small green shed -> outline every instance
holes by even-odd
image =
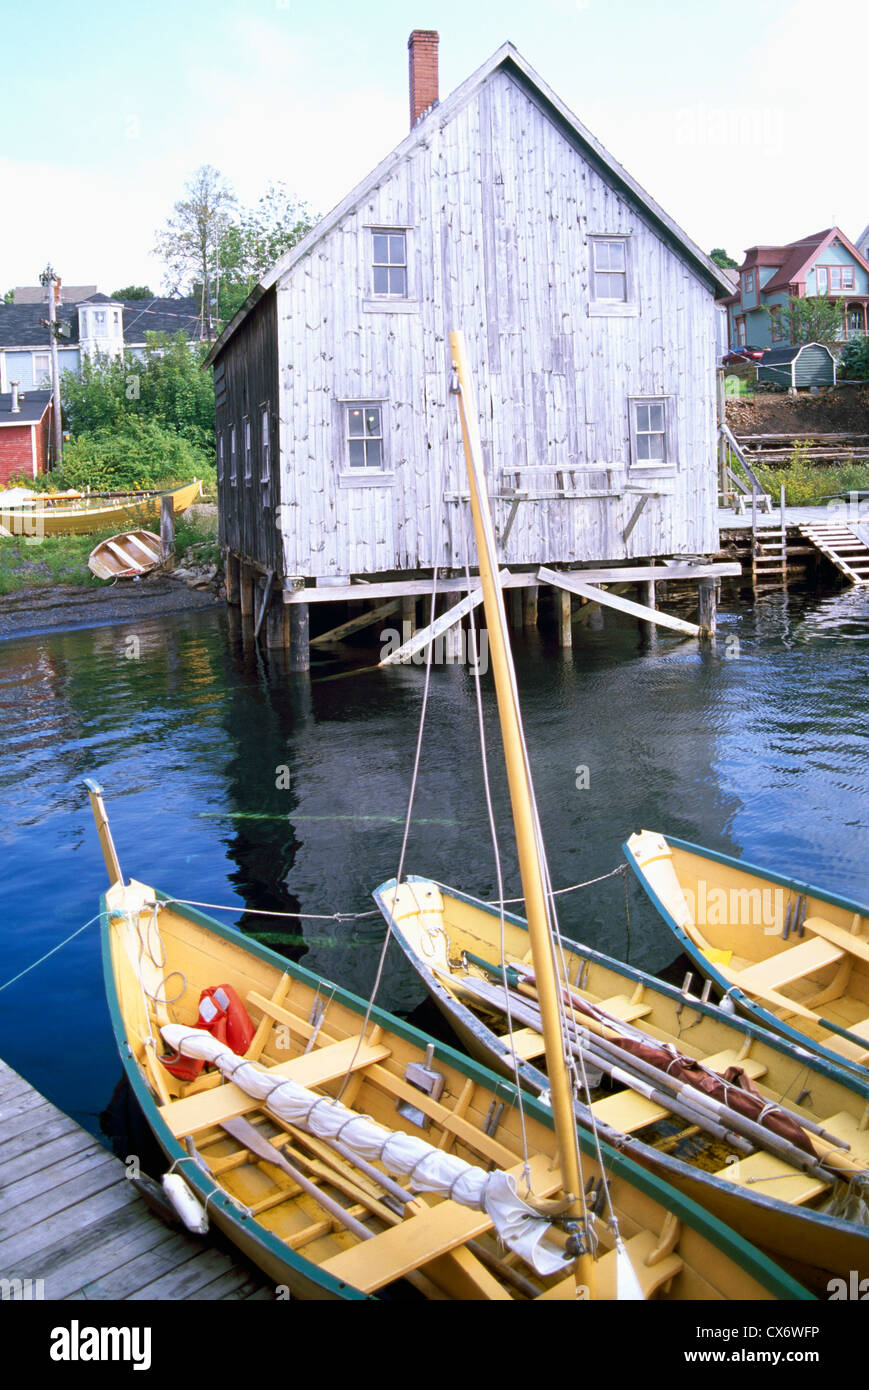
[[[836,385],[836,359],[829,348],[819,343],[775,346],[766,350],[757,368],[757,382],[772,382],[786,388],[808,388],[814,386]]]

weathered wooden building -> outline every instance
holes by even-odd
[[[409,577],[464,564],[468,504],[458,413],[450,394],[449,331],[464,330],[476,385],[489,481],[506,566],[616,566],[664,557],[708,557],[717,551],[716,301],[733,288],[719,270],[613,159],[509,43],[442,103],[437,94],[437,35],[418,31],[410,37],[411,131],[389,156],[265,276],[213,348],[221,537],[228,554],[231,591],[240,583],[243,608],[254,609],[253,578],[268,572],[288,607],[346,592],[352,578],[379,576],[401,594]]]

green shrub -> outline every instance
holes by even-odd
[[[786,504],[790,506],[822,506],[832,495],[869,489],[869,465],[850,463],[837,468],[812,463],[810,446],[805,441],[796,441],[791,458],[786,465],[776,468],[755,464],[755,470],[765,490],[777,503],[783,483],[785,487]]]
[[[864,381],[869,380],[869,337],[850,338],[841,355],[838,376],[846,380],[857,381]]]
[[[215,471],[212,456],[197,444],[171,429],[145,418],[133,417],[124,422],[123,428],[104,427],[76,437],[64,450],[61,468],[52,474],[53,482],[58,489],[73,488],[101,491],[142,488],[189,481],[197,477],[213,485]]]

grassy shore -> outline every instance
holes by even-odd
[[[89,556],[99,542],[116,533],[116,527],[91,534],[30,539],[23,537],[0,538],[0,596],[26,589],[65,585],[102,588],[106,583],[92,575],[87,566]],[[176,555],[180,557],[186,549],[195,546],[195,558],[204,562],[215,562],[218,557],[216,508],[194,506],[183,515],[176,518]]]

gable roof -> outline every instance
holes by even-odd
[[[747,269],[754,265],[778,266],[778,271],[761,289],[764,294],[787,289],[790,285],[804,282],[807,275],[818,255],[837,238],[862,267],[869,271],[869,264],[837,227],[832,227],[780,247],[752,247],[747,252],[741,270]]]
[[[710,282],[710,288],[725,296],[733,289],[719,268],[633,179],[549,87],[511,43],[507,42],[457,89],[423,116],[391,153],[298,243],[274,264],[255,287],[222,332],[206,358],[205,365],[212,364],[258,301],[282,276],[309,253],[360,201],[418,146],[427,142],[432,130],[450,120],[497,70],[504,70],[535,100],[558,128],[603,175],[643,211],[661,235],[681,252],[697,272]]]

